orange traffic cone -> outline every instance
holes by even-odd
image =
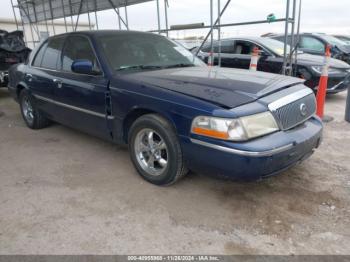
[[[249,69],[253,71],[256,71],[257,69],[258,62],[259,56],[259,49],[256,47],[254,47],[253,52],[251,58],[250,66]]]
[[[331,49],[330,45],[327,45],[325,55],[325,60],[318,88],[316,97],[317,103],[317,109],[316,114],[321,118],[325,117],[324,116],[324,107],[327,89],[328,81],[328,72],[331,54],[330,48]]]
[[[209,67],[213,66],[213,59],[214,61],[213,57],[213,53],[211,52],[209,52],[208,61],[208,65]]]

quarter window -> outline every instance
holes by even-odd
[[[63,71],[65,71],[72,72],[71,68],[72,64],[75,60],[89,60],[93,65],[93,71],[98,72],[100,72],[100,68],[99,68],[97,59],[94,53],[89,41],[86,37],[80,36],[72,36],[67,39],[63,52],[62,67]]]
[[[221,53],[233,53],[234,49],[234,46],[233,41],[229,41],[225,40],[227,41],[221,41]],[[220,42],[216,41],[213,44],[213,51],[214,53],[218,53],[219,51],[219,43]],[[210,42],[209,44],[208,42],[202,49],[203,52],[210,52],[211,48]]]
[[[60,67],[60,57],[64,39],[63,37],[56,37],[49,40],[48,44],[42,59],[41,66],[41,67],[49,69],[59,69]]]
[[[37,67],[41,67],[41,65],[44,53],[47,47],[47,42],[45,42],[40,48],[36,55],[34,60],[33,62],[33,66]]]

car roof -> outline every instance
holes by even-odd
[[[243,37],[238,37],[224,38],[220,40],[223,41],[229,41],[229,40],[233,41],[237,40],[250,41],[260,43],[260,42],[265,40],[267,38],[265,37],[261,37],[241,36]],[[216,42],[218,42],[218,40],[213,41]],[[205,43],[208,44],[210,44],[210,42]]]
[[[157,34],[156,34],[148,32],[137,31],[129,30],[87,30],[85,31],[81,31],[69,32],[61,34],[59,34],[49,37],[49,39],[61,36],[77,35],[95,36],[97,37],[109,35],[151,35],[149,34],[155,35],[159,35]]]

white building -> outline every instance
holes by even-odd
[[[52,22],[50,21],[45,22],[41,22],[37,24],[33,24],[31,28],[28,24],[24,26],[24,30],[25,40],[29,48],[33,48],[36,44],[50,36],[67,32],[73,31],[73,27],[75,27],[75,21],[72,26],[70,18],[67,18],[67,27],[63,20],[57,20]],[[4,18],[0,18],[0,30],[5,30],[11,32],[17,30],[16,23],[14,19]],[[76,30],[85,30],[94,29],[94,24],[91,24],[91,29],[88,23],[84,22],[80,22]],[[18,23],[18,30],[23,30],[22,26],[21,21],[17,21]]]

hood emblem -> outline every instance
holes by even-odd
[[[307,114],[307,107],[303,102],[301,105],[300,103],[300,107],[299,110],[300,108],[300,113],[302,116],[306,116]]]

